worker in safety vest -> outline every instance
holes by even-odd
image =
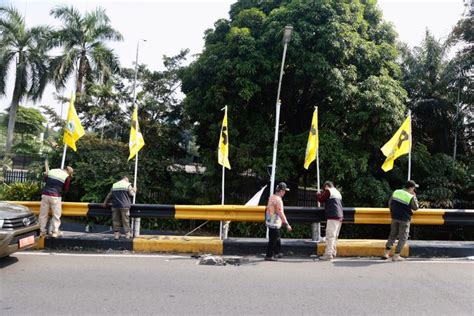
[[[342,196],[340,192],[336,189],[331,181],[326,181],[323,185],[323,193],[317,192],[317,198],[320,203],[324,203],[326,222],[326,246],[324,255],[319,258],[321,260],[331,260],[336,257],[337,249],[337,242],[343,219]]]
[[[107,196],[104,201],[103,206],[106,207],[108,202],[112,201],[112,215],[114,235],[114,239],[117,240],[120,238],[120,227],[123,227],[126,240],[131,238],[129,218],[130,214],[131,200],[130,198],[134,196],[136,192],[136,189],[132,187],[131,183],[129,181],[128,177],[124,176],[121,180],[113,184],[112,188]]]
[[[63,235],[62,234],[59,229],[61,223],[60,219],[62,211],[62,195],[63,191],[67,192],[69,189],[71,179],[73,172],[73,167],[68,166],[64,169],[49,169],[48,163],[46,159],[45,164],[46,173],[44,178],[45,186],[43,186],[39,217],[40,231],[40,236],[45,236],[47,232],[46,226],[48,221],[49,210],[52,210],[52,231],[51,237],[56,238]]]
[[[390,251],[396,239],[398,239],[398,244],[395,250],[395,252],[392,258],[393,261],[401,261],[405,259],[400,256],[400,254],[409,236],[410,223],[413,212],[419,209],[415,189],[419,187],[413,180],[409,180],[403,189],[399,189],[394,191],[389,201],[389,206],[392,220],[390,234],[386,244],[386,248],[382,257],[384,259],[389,259]]]

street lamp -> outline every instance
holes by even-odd
[[[273,151],[272,168],[271,175],[270,196],[274,192],[275,184],[276,162],[278,141],[279,125],[280,109],[281,105],[280,96],[282,80],[284,72],[284,68],[285,60],[286,56],[287,46],[290,41],[293,28],[292,26],[285,26],[283,34],[283,44],[284,46],[280,72],[278,88],[276,102],[276,110],[275,129],[274,144]]]

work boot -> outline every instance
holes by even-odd
[[[318,260],[323,261],[331,261],[334,257],[331,255],[324,255],[318,258],[320,259]]]
[[[63,236],[63,232],[61,231],[56,231],[58,232],[53,232],[51,235],[52,238],[56,238],[61,237]]]
[[[278,259],[274,257],[268,257],[266,255],[264,260],[267,261],[278,261]]]
[[[385,260],[390,258],[389,253],[390,255],[390,250],[391,249],[387,250],[388,249],[384,250],[384,253],[381,258]]]
[[[47,235],[45,231],[41,231],[39,235],[39,237],[45,237]]]
[[[399,255],[401,254],[394,254],[394,256],[392,258],[393,261],[404,261],[407,260]]]
[[[114,232],[114,240],[119,240],[120,236],[120,232]]]
[[[128,231],[125,235],[125,239],[131,239],[131,233],[129,232]]]

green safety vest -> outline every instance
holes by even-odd
[[[48,172],[47,177],[50,178],[63,182],[61,183],[64,183],[69,175],[65,170],[61,169],[52,169]]]
[[[415,196],[403,189],[398,189],[400,190],[395,190],[392,196],[392,199],[397,201],[401,203],[406,205],[410,205],[410,203],[411,199]]]
[[[124,190],[128,191],[128,187],[130,186],[130,183],[124,180],[122,180],[113,184],[112,189],[112,191],[119,191]]]

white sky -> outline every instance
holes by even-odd
[[[13,4],[26,18],[26,22],[28,27],[40,24],[58,26],[59,22],[48,14],[50,9],[57,5],[69,4],[74,6],[82,12],[93,9],[98,6],[104,7],[113,27],[123,34],[125,41],[107,44],[116,50],[119,56],[122,67],[133,67],[135,56],[136,44],[139,39],[146,39],[147,43],[140,43],[139,62],[147,65],[152,69],[162,69],[162,55],[172,56],[178,53],[182,49],[189,48],[192,54],[200,53],[203,47],[203,37],[205,29],[212,28],[215,21],[220,18],[228,18],[228,12],[233,1],[225,0],[144,0],[139,1],[125,0],[74,1],[54,0],[0,0],[0,5],[8,5]],[[426,28],[430,29],[436,38],[445,38],[449,33],[454,25],[460,18],[464,9],[462,0],[379,0],[379,7],[383,10],[384,19],[393,23],[400,39],[413,47],[418,45],[424,36]],[[46,89],[45,94],[39,104],[46,104],[52,106],[61,114],[61,105],[57,104],[53,97],[54,88],[50,84]],[[0,98],[0,111],[9,106],[13,89],[13,68],[11,68],[6,97]],[[64,95],[69,95],[74,86],[70,84],[70,88],[60,92]],[[27,102],[29,106],[34,104]]]

